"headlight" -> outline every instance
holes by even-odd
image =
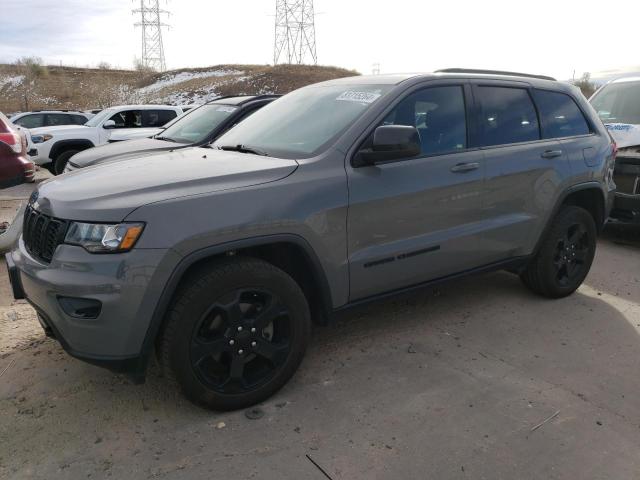
[[[65,239],[65,243],[74,245],[78,245],[93,253],[99,253],[122,252],[130,250],[135,244],[142,232],[144,225],[140,223],[104,224],[92,224],[88,223],[72,222],[66,235]]]
[[[34,144],[37,144],[45,142],[53,138],[53,136],[49,134],[44,134],[42,135],[33,135],[32,134],[31,139]]]

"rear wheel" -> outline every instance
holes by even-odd
[[[52,164],[53,168],[49,170],[51,170],[54,175],[58,175],[62,174],[67,163],[72,156],[78,153],[81,150],[72,150],[74,149],[65,151],[58,156]]]
[[[564,206],[554,220],[537,254],[521,275],[521,279],[530,289],[539,294],[551,298],[560,298],[571,294],[582,284],[590,269],[596,250],[597,229],[593,218],[585,209],[575,206]]]
[[[177,381],[188,398],[198,404],[217,410],[232,410],[252,405],[269,397],[284,385],[294,373],[302,360],[310,335],[311,323],[309,309],[305,296],[296,282],[283,271],[264,261],[246,258],[229,260],[215,265],[191,279],[188,286],[181,291],[168,316],[161,347],[162,363],[168,375]]]

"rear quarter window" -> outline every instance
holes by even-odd
[[[533,102],[527,90],[522,88],[510,87],[479,86],[476,93],[481,109],[481,124],[482,144],[486,146],[501,145],[539,140],[540,132],[537,115]]]
[[[580,109],[571,97],[563,93],[541,90],[534,90],[533,95],[539,111],[542,127],[543,138],[557,138],[584,135],[591,133],[589,125]]]

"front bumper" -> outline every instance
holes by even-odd
[[[20,237],[16,248],[5,256],[15,298],[25,298],[36,310],[46,332],[57,339],[68,353],[87,362],[103,366],[115,371],[133,373],[140,364],[143,344],[157,303],[162,292],[161,284],[167,281],[168,273],[161,266],[171,254],[168,250],[154,249],[141,249],[119,254],[92,254],[77,246],[63,245],[58,246],[51,264],[44,264],[30,255]],[[60,301],[61,297],[99,301],[102,306],[96,318],[81,318],[67,314]]]

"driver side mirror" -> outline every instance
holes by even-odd
[[[116,124],[114,120],[108,120],[104,122],[103,127],[105,129],[112,129],[116,128]]]
[[[383,125],[376,128],[374,132],[371,147],[363,149],[359,152],[354,159],[354,167],[368,166],[383,162],[407,159],[421,154],[421,140],[417,129],[411,126],[397,125]]]

